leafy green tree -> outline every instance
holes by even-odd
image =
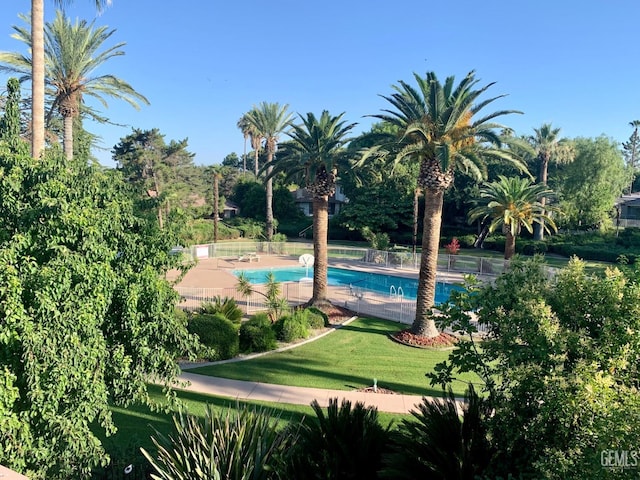
[[[14,78],[9,78],[7,85],[7,97],[4,108],[4,114],[0,121],[0,141],[6,142],[14,149],[18,148],[18,144],[22,144],[23,142],[20,136],[21,131],[20,114],[19,106],[20,102],[20,85],[18,80]]]
[[[454,293],[452,302],[445,310],[441,326],[465,332],[465,338],[447,361],[437,366],[431,376],[432,383],[447,384],[460,372],[475,371],[483,380],[492,414],[489,420],[489,432],[497,452],[491,463],[490,478],[505,477],[510,474],[534,478],[581,479],[586,478],[614,478],[602,470],[601,452],[638,444],[640,435],[635,427],[640,419],[639,375],[640,341],[636,332],[640,326],[640,291],[636,272],[628,276],[616,269],[611,269],[598,276],[586,274],[584,263],[575,259],[550,282],[540,258],[524,261],[515,257],[509,271],[488,285],[469,284],[468,291]],[[480,345],[475,334],[477,323],[488,329],[488,334]],[[475,312],[478,323],[472,322],[470,312]]]
[[[629,123],[633,130],[633,131],[628,141],[622,143],[623,153],[627,166],[630,170],[632,177],[629,188],[629,193],[633,193],[635,177],[637,168],[636,163],[640,154],[640,136],[638,133],[638,129],[640,126],[640,120],[635,120]]]
[[[398,133],[380,137],[375,147],[368,149],[361,162],[376,156],[390,159],[393,164],[404,162],[417,163],[419,167],[417,186],[422,189],[425,200],[421,259],[416,306],[416,316],[411,330],[414,334],[433,338],[439,334],[431,314],[434,303],[444,192],[451,186],[457,169],[481,179],[485,176],[484,159],[490,157],[510,161],[524,169],[523,165],[515,158],[512,151],[505,149],[497,130],[504,127],[493,122],[495,118],[513,112],[504,110],[491,113],[476,119],[476,115],[485,107],[500,97],[494,97],[480,102],[479,98],[493,83],[476,89],[478,81],[472,71],[456,86],[454,77],[448,77],[443,85],[432,71],[424,77],[414,74],[418,89],[401,80],[392,95],[383,97],[394,107],[383,114],[373,116],[394,126]]]
[[[537,175],[537,182],[546,186],[548,182],[548,169],[550,162],[561,164],[570,163],[574,157],[573,145],[568,140],[559,138],[560,128],[554,128],[549,124],[543,124],[540,128],[534,129],[535,135],[529,137],[529,141],[535,153],[538,170]],[[541,222],[534,226],[534,240],[542,240],[544,236],[544,222]],[[543,197],[540,202],[544,206],[547,200]]]
[[[623,159],[616,142],[606,137],[602,136],[594,139],[584,138],[578,138],[574,140],[575,159],[571,164],[564,166],[558,175],[558,188],[561,198],[560,207],[564,214],[563,219],[566,225],[571,228],[578,228],[588,226],[605,226],[610,221],[615,199],[621,195],[625,187],[629,185],[629,172],[625,168]]]
[[[84,95],[94,97],[106,106],[105,96],[123,100],[139,110],[139,101],[148,105],[149,101],[126,82],[112,75],[96,75],[92,73],[110,59],[124,54],[122,47],[126,44],[120,43],[101,51],[105,42],[116,32],[105,27],[94,28],[94,22],[77,21],[73,24],[59,10],[53,22],[45,25],[45,82],[48,93],[52,98],[50,117],[53,110],[57,110],[64,118],[64,148],[67,159],[73,157],[73,120],[81,114]],[[19,73],[22,79],[30,79],[32,59],[19,53],[1,52],[0,60],[4,65],[0,67],[0,71]],[[24,28],[14,26],[14,37],[31,47],[31,32]],[[20,17],[28,23],[30,19],[26,16]]]
[[[281,106],[277,103],[263,102],[256,107],[256,105],[247,115],[247,119],[251,127],[252,131],[251,135],[256,136],[264,140],[267,156],[265,184],[266,194],[266,235],[267,241],[271,241],[274,231],[274,222],[272,202],[273,200],[273,181],[272,176],[273,160],[276,153],[280,135],[286,132],[289,128],[292,114],[287,111],[288,105]],[[257,155],[256,157],[256,169],[257,167]]]
[[[136,187],[139,195],[152,201],[157,214],[158,221],[160,228],[164,228],[165,220],[170,213],[172,204],[183,205],[191,200],[190,176],[194,174],[193,158],[194,154],[187,150],[187,138],[180,141],[171,140],[168,145],[158,129],[147,130],[133,129],[133,133],[124,138],[112,149],[113,157],[125,179]]]
[[[273,174],[283,172],[289,178],[293,178],[305,184],[308,192],[313,196],[313,238],[315,262],[314,267],[313,290],[311,305],[330,303],[327,296],[328,240],[328,199],[335,191],[339,164],[344,152],[341,147],[348,141],[347,134],[356,124],[346,124],[342,118],[344,113],[333,117],[325,109],[319,118],[312,113],[307,113],[306,117],[300,116],[302,125],[292,125],[293,131],[289,135],[293,141],[287,143],[277,161],[267,164]]]
[[[496,228],[501,227],[506,237],[504,258],[508,260],[515,254],[515,242],[523,227],[532,234],[534,224],[543,223],[545,229],[556,229],[553,219],[549,214],[552,210],[542,205],[541,199],[549,196],[553,193],[543,184],[533,184],[529,179],[516,177],[508,178],[500,176],[498,181],[487,184],[480,189],[479,196],[479,204],[468,213],[470,223],[479,220],[483,222],[489,220],[489,232],[493,232]]]
[[[178,296],[170,284],[163,279],[167,269],[177,267],[177,260],[168,253],[175,240],[175,230],[160,232],[154,224],[136,216],[125,186],[117,172],[103,170],[75,159],[65,162],[61,152],[52,149],[37,161],[0,143],[0,261],[0,366],[0,463],[36,479],[86,478],[93,467],[108,460],[95,431],[101,430],[108,435],[115,430],[110,411],[110,404],[125,406],[135,401],[150,402],[146,386],[150,376],[169,383],[180,373],[175,358],[189,353],[193,343],[184,325],[173,313]]]

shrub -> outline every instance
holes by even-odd
[[[284,457],[296,440],[295,430],[279,431],[277,427],[278,417],[271,411],[264,409],[252,410],[248,408],[226,409],[220,413],[216,413],[211,405],[207,405],[204,419],[181,412],[173,417],[174,431],[169,437],[157,432],[151,437],[157,449],[157,458],[152,457],[146,450],[142,449],[143,454],[149,461],[161,479],[190,479],[201,478],[214,479],[263,480],[274,478],[273,472],[282,471]]]
[[[325,327],[328,323],[328,316],[316,308],[310,307],[303,310],[303,315],[305,316],[307,325],[312,329],[319,329]]]
[[[274,326],[275,331],[278,339],[284,342],[291,342],[298,339],[307,338],[309,334],[309,328],[303,316],[293,314],[295,315],[290,315],[284,316],[278,320]]]
[[[199,313],[209,314],[214,315],[219,313],[232,322],[238,324],[241,322],[243,316],[243,312],[237,305],[234,298],[226,297],[216,296],[213,302],[206,302],[202,304],[199,310]]]
[[[344,399],[339,407],[337,397],[329,400],[326,414],[315,399],[311,405],[317,417],[301,425],[299,440],[291,450],[288,477],[300,479],[355,479],[369,480],[378,478],[377,472],[381,465],[381,458],[389,438],[389,431],[380,425],[376,407],[365,407],[360,401],[352,407],[352,403]]]
[[[320,315],[323,319],[323,326],[329,326],[329,318],[327,314],[318,308],[311,306],[313,307],[308,307],[307,310],[316,315]]]
[[[459,240],[455,237],[453,237],[453,238],[449,244],[445,245],[445,248],[450,255],[456,255],[458,254],[461,247],[460,244]]]
[[[254,316],[240,326],[239,339],[240,350],[245,353],[256,352],[260,352],[272,350],[277,347],[276,334],[273,328],[270,320],[267,314],[262,313]]]
[[[235,357],[239,351],[239,339],[237,326],[220,313],[214,315],[206,314],[199,314],[195,315],[191,318],[187,327],[190,333],[197,335],[201,344],[205,347],[202,351],[200,356],[209,360],[217,360]]]

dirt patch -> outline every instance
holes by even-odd
[[[320,310],[324,312],[328,316],[329,324],[332,325],[339,325],[343,323],[356,315],[355,313],[345,308],[333,305],[321,306]]]
[[[396,395],[397,393],[389,389],[384,388],[379,386],[375,387],[371,386],[370,387],[366,387],[361,389],[356,390],[359,392],[371,393]]]
[[[458,340],[457,337],[444,332],[435,337],[426,337],[414,334],[408,329],[389,335],[391,339],[397,342],[408,346],[420,348],[449,348],[455,346]]]

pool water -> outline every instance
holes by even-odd
[[[385,294],[402,292],[404,298],[416,299],[418,282],[416,278],[411,278],[352,270],[348,270],[334,267],[328,267],[328,284],[332,286],[343,286],[350,287],[357,291],[361,289]],[[281,268],[234,270],[233,274],[238,277],[242,272],[251,284],[261,284],[266,283],[268,274],[273,273],[276,282],[296,282],[306,277],[313,277],[313,268],[297,267],[285,267]],[[461,290],[459,286],[438,281],[436,288],[436,296],[435,303],[439,304],[448,300],[451,290]]]

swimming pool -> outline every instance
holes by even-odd
[[[355,290],[361,289],[385,294],[401,292],[404,298],[415,299],[417,294],[418,279],[390,275],[331,267],[328,267],[328,284],[332,286],[344,286],[351,287]],[[303,267],[283,267],[279,268],[235,270],[231,273],[238,277],[242,272],[251,284],[261,284],[266,283],[268,273],[273,272],[276,282],[296,282],[306,277],[307,269]],[[445,302],[449,298],[451,290],[462,289],[459,286],[438,281],[436,288],[436,296],[435,301],[436,305]],[[313,277],[313,269],[309,268],[308,273],[309,277]]]

